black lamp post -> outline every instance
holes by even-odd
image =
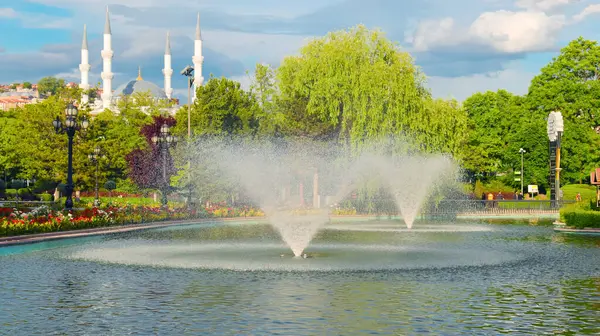
[[[162,193],[161,202],[164,207],[166,207],[168,202],[167,197],[168,188],[170,184],[168,180],[167,173],[167,161],[168,149],[173,146],[177,143],[177,137],[170,135],[170,127],[166,123],[161,126],[159,133],[152,137],[152,142],[158,145],[161,151],[163,160],[163,174]]]
[[[88,154],[88,158],[95,166],[95,195],[94,206],[97,207],[100,205],[99,194],[99,180],[98,182],[99,176],[99,161],[100,159],[105,157],[105,156],[101,154],[101,149],[98,145],[94,149],[93,153]]]
[[[189,151],[189,147],[191,142],[191,87],[194,82],[194,67],[188,65],[180,72],[183,76],[187,77],[188,91],[188,105],[187,112],[188,116],[187,121],[187,135],[188,155],[190,155]],[[188,160],[188,192],[187,203],[188,209],[191,209],[192,192],[191,177],[191,162],[192,161]]]
[[[67,181],[65,189],[66,193],[65,210],[72,210],[73,206],[73,201],[72,197],[74,186],[72,177],[73,173],[72,161],[73,151],[73,139],[77,130],[81,130],[85,131],[89,127],[89,122],[85,117],[79,122],[77,121],[78,109],[71,103],[69,103],[65,110],[66,118],[64,126],[58,115],[53,122],[53,125],[57,134],[66,133],[68,137],[68,162]]]

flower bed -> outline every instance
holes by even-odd
[[[247,217],[263,216],[262,211],[249,207],[236,208],[216,206],[205,209],[189,211],[183,208],[174,208],[166,210],[159,207],[139,206],[126,205],[128,206],[108,206],[102,209],[94,208],[89,208],[82,211],[53,211],[47,206],[38,207],[29,212],[25,212],[8,208],[0,208],[0,237],[51,232],[85,229],[122,225],[164,221],[169,220],[180,220],[204,218]]]

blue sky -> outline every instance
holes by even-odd
[[[138,66],[142,66],[144,78],[162,86],[162,57],[166,32],[170,31],[172,38],[173,68],[176,72],[191,62],[196,13],[201,12],[205,60],[204,75],[228,76],[247,85],[250,79],[246,72],[252,70],[257,62],[265,62],[277,66],[285,55],[294,54],[310,38],[363,23],[371,28],[380,28],[412,54],[428,76],[428,84],[436,97],[464,99],[476,91],[504,89],[520,94],[526,92],[531,78],[571,40],[579,36],[596,41],[600,32],[600,0],[309,0],[295,1],[273,0],[122,0],[115,2],[100,0],[18,0],[0,2],[0,78],[0,83],[35,81],[44,76],[58,76],[77,83],[79,79],[78,68],[83,24],[87,24],[90,49],[91,83],[100,81],[101,63],[100,55],[105,6],[109,5],[113,36],[115,87],[136,77]],[[186,94],[185,79],[174,76],[173,83],[176,94],[183,98]]]

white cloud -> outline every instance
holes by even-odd
[[[495,91],[500,89],[504,89],[516,94],[526,94],[531,80],[535,75],[535,73],[525,71],[515,62],[506,67],[504,70],[489,73],[451,78],[445,77],[429,77],[428,82],[434,96],[441,98],[446,98],[453,97],[460,101],[464,100],[476,92]]]
[[[544,11],[544,12],[548,11],[568,5],[574,3],[581,1],[579,0],[517,0],[515,4],[517,7],[522,8],[529,10]]]
[[[559,33],[565,25],[565,17],[561,15],[549,16],[541,12],[513,12],[501,10],[500,11],[484,13],[477,18],[470,27],[469,32],[472,37],[490,45],[496,50],[501,52],[512,53],[544,50],[552,47],[555,43]]]
[[[545,50],[553,46],[560,32],[566,23],[564,15],[555,15],[549,16],[542,12],[523,11],[519,12],[502,10],[482,13],[468,28],[459,27],[451,17],[436,21],[430,20],[421,22],[414,32],[406,38],[407,42],[412,43],[416,51],[429,51],[444,47],[457,46],[463,44],[469,44],[492,48],[495,51],[505,53],[514,53]]]
[[[230,79],[239,82],[241,88],[249,92],[252,82],[254,74],[247,74],[249,75],[237,76],[233,76],[228,79]]]
[[[18,12],[11,8],[0,8],[0,18],[7,18],[20,20],[24,28],[58,29],[70,28],[72,25],[72,19],[64,17],[59,17],[51,16],[39,13],[23,12]]]
[[[600,13],[600,4],[592,4],[583,9],[580,13],[574,16],[573,19],[576,22],[583,21],[587,16],[595,14]]]
[[[0,8],[0,17],[3,18],[13,18],[17,16],[17,14],[15,10],[11,8]]]

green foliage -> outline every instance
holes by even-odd
[[[36,195],[40,200],[45,202],[49,202],[53,201],[53,195],[51,194],[36,194]]]
[[[32,88],[32,84],[29,82],[26,81],[21,84],[23,84],[23,88],[26,89],[30,89]]]
[[[117,187],[116,182],[112,180],[109,180],[105,182],[104,187],[106,190],[111,191],[116,189]]]
[[[589,202],[580,202],[576,204],[563,207],[560,211],[560,218],[568,227],[572,227],[577,229],[594,228],[600,228],[600,211],[594,210]]]
[[[600,117],[597,112],[600,107],[600,83],[598,75],[600,68],[600,46],[594,41],[586,40],[580,37],[570,43],[562,49],[560,55],[556,57],[547,65],[541,69],[541,73],[532,80],[527,98],[529,111],[539,120],[546,118],[549,112],[556,110],[562,113],[565,125],[565,132],[562,140],[561,165],[563,169],[561,176],[564,182],[579,183],[588,178],[589,171],[600,166],[600,136],[595,132],[595,128],[600,126]],[[546,140],[545,129],[532,132],[531,136]]]
[[[37,88],[39,93],[45,95],[56,95],[59,91],[65,87],[65,82],[63,79],[59,79],[55,77],[45,77],[40,79],[37,84]]]
[[[241,89],[240,83],[226,78],[215,78],[211,77],[206,84],[198,88],[195,102],[191,109],[191,131],[194,136],[203,136],[207,135],[216,136],[240,134],[255,134],[258,128],[257,114],[259,110],[259,105],[252,94]],[[175,134],[187,135],[188,115],[188,108],[181,108],[176,115],[177,125],[174,129]]]
[[[17,189],[6,189],[5,192],[6,196],[10,199],[14,199],[17,195]]]
[[[6,188],[6,183],[2,180],[0,180],[0,191],[4,191]]]
[[[339,139],[342,143],[358,149],[365,139],[398,135],[414,140],[417,150],[455,150],[461,141],[456,136],[462,137],[466,120],[455,102],[431,101],[430,94],[424,87],[425,77],[413,63],[412,57],[386,38],[380,31],[371,31],[360,25],[350,30],[330,33],[324,38],[313,40],[301,49],[299,56],[286,57],[277,71],[277,77],[280,107],[286,118],[286,132],[293,135],[310,137],[318,139],[328,138]]]

